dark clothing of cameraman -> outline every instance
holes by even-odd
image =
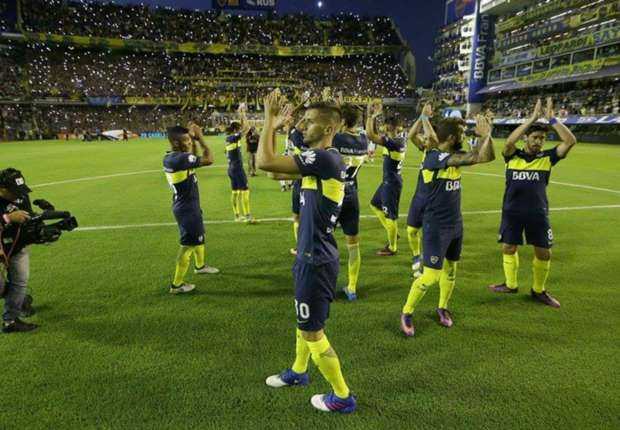
[[[256,155],[258,148],[258,144],[260,136],[255,130],[251,130],[246,136],[246,148],[249,155],[248,158],[248,169],[250,176],[256,176]]]
[[[0,234],[2,247],[4,252],[2,258],[7,271],[7,277],[0,276],[0,291],[4,290],[3,296],[5,300],[4,308],[2,316],[4,322],[11,322],[17,320],[20,315],[26,292],[27,285],[29,277],[29,252],[27,247],[20,250],[16,253],[12,253],[14,241],[18,236],[20,230],[20,226],[15,224],[5,224],[6,219],[3,219]],[[31,210],[30,202],[26,199],[19,199],[14,202],[12,202],[0,197],[0,214],[3,216],[19,210]]]

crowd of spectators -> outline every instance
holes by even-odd
[[[407,79],[397,62],[390,55],[368,55],[353,57],[331,57],[319,58],[234,55],[227,56],[200,54],[164,53],[116,53],[107,50],[53,49],[43,44],[31,44],[29,48],[6,54],[0,68],[0,97],[23,95],[31,98],[58,97],[75,99],[114,96],[153,97],[172,96],[177,97],[204,96],[212,100],[231,95],[237,98],[260,98],[272,87],[279,86],[291,91],[301,88],[319,93],[324,86],[351,96],[404,97],[407,91]]]
[[[620,78],[592,81],[588,81],[558,85],[550,87],[539,87],[521,91],[502,93],[488,97],[484,107],[491,109],[497,117],[523,118],[529,115],[538,98],[553,97],[559,116],[563,117],[571,115],[600,115],[609,114],[620,115]]]
[[[400,41],[390,19],[384,17],[366,18],[351,14],[341,14],[325,19],[318,19],[304,14],[251,16],[222,14],[214,10],[202,11],[179,10],[166,7],[150,7],[146,5],[121,5],[110,3],[97,3],[85,1],[47,0],[22,0],[22,13],[25,31],[45,33],[159,41],[217,43],[237,45],[276,44],[284,46],[303,45],[400,45]]]

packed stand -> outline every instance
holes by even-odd
[[[571,115],[620,115],[620,78],[609,80],[588,81],[558,85],[544,89],[538,87],[523,91],[511,92],[488,97],[484,107],[491,109],[497,117],[523,118],[529,114],[537,99],[543,97],[551,97],[555,100],[558,107],[558,116],[565,117]]]
[[[153,9],[145,5],[133,5],[123,6],[110,3],[70,2],[63,0],[22,0],[22,12],[25,31],[59,34],[159,41],[219,43],[236,45],[277,44],[285,46],[300,45],[306,46],[319,45],[401,45],[400,41],[389,18],[365,18],[351,14],[334,15],[328,19],[318,19],[302,14],[280,16],[248,16],[224,15],[214,11],[192,11],[158,7]]]
[[[56,50],[42,44],[36,44],[20,53],[22,59],[21,66],[8,62],[0,67],[0,74],[8,76],[7,84],[2,84],[0,96],[10,93],[21,92],[33,98],[52,97],[74,98],[116,96],[154,97],[163,96],[183,97],[203,95],[212,99],[230,95],[237,97],[262,97],[270,87],[281,86],[286,89],[302,88],[315,92],[326,86],[350,96],[365,96],[402,97],[406,95],[407,81],[400,67],[390,55],[369,55],[357,57],[330,57],[324,58],[286,57],[195,55],[176,53],[115,53],[107,50],[95,51],[74,49]]]

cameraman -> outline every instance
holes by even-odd
[[[0,257],[2,269],[6,268],[7,275],[5,279],[4,270],[0,270],[0,295],[5,301],[2,317],[3,321],[2,330],[5,333],[30,331],[36,329],[38,325],[25,322],[19,319],[26,295],[26,289],[29,276],[29,252],[26,246],[14,254],[16,240],[19,236],[21,229],[20,225],[30,219],[31,204],[28,195],[31,191],[20,172],[16,169],[8,168],[0,172]]]

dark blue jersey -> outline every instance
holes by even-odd
[[[237,133],[226,137],[226,144],[225,149],[227,158],[229,163],[229,167],[234,168],[243,166],[242,160],[241,145],[241,133]]]
[[[333,236],[333,230],[338,219],[344,197],[344,180],[346,173],[344,164],[340,155],[337,150],[331,148],[327,150],[317,149],[311,149],[294,156],[302,177],[300,197],[300,222],[298,231],[297,254],[297,259],[303,262],[318,265],[337,260],[339,256],[336,242]]]
[[[293,147],[293,151],[295,155],[297,155],[309,149],[309,147],[304,143],[303,136],[302,132],[301,132],[295,128],[292,128],[289,133],[288,140],[292,143]]]
[[[332,145],[335,149],[339,151],[342,156],[346,169],[345,185],[346,185],[345,191],[350,192],[357,189],[357,175],[367,156],[368,152],[368,140],[366,134],[354,134],[346,132],[336,134],[333,140]]]
[[[427,150],[423,150],[423,156],[417,180],[416,187],[414,194],[414,198],[422,200],[426,199],[427,189],[424,185],[423,171],[424,167],[424,162],[427,154]]]
[[[402,183],[402,179],[401,172],[404,159],[405,158],[406,144],[405,140],[399,137],[393,138],[393,139],[383,135],[383,182],[394,183]]]
[[[459,226],[462,224],[461,206],[461,175],[460,168],[448,166],[447,163],[452,154],[447,152],[442,152],[436,149],[427,151],[423,165],[422,176],[427,199],[424,219],[442,226]]]
[[[556,147],[531,155],[521,149],[517,149],[513,155],[505,157],[506,167],[506,188],[503,201],[503,210],[512,212],[548,214],[548,202],[546,190],[550,178],[551,168],[560,161]]]
[[[194,169],[200,167],[201,163],[201,159],[197,156],[190,153],[173,151],[166,154],[163,160],[164,171],[168,182],[173,192],[173,209],[199,209],[200,207],[198,184]]]

